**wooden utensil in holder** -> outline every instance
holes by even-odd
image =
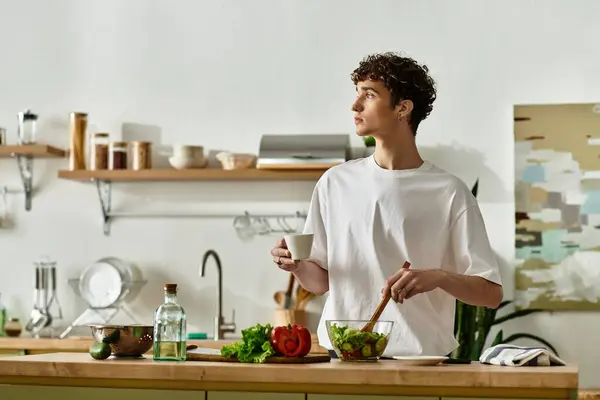
[[[291,273],[290,274],[287,289],[285,293],[284,302],[283,308],[288,309],[292,308],[292,296],[293,288],[295,280],[295,276]]]
[[[274,310],[274,326],[284,326],[290,324],[296,324],[300,325],[307,326],[307,316],[305,310],[295,309],[283,309],[279,308]]]

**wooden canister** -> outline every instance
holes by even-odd
[[[280,308],[276,309],[275,308],[274,321],[275,326],[282,326],[290,324],[296,324],[300,325],[307,326],[307,318],[305,310],[297,309],[289,309]]]
[[[131,142],[132,162],[132,169],[137,170],[152,169],[152,161],[151,142],[134,141]]]
[[[86,147],[87,114],[80,112],[72,112],[69,116],[69,170],[75,170],[86,169],[85,151]]]

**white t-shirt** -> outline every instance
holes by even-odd
[[[490,245],[478,203],[467,186],[458,178],[426,161],[419,168],[404,170],[387,170],[379,166],[372,155],[330,168],[316,183],[303,232],[315,235],[310,259],[329,271],[329,291],[318,329],[319,344],[328,349],[332,349],[325,326],[325,320],[368,320],[381,301],[381,291],[387,278],[400,269],[405,261],[410,261],[412,269],[443,269],[461,274],[479,276],[501,285],[497,261]],[[458,346],[453,333],[454,326],[455,298],[439,288],[427,293],[418,294],[401,304],[390,301],[379,319],[394,321],[389,343],[383,356],[389,357],[396,355],[446,355]]]

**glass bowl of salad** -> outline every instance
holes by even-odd
[[[377,321],[374,326],[371,332],[362,332],[361,329],[370,321],[366,320],[326,320],[326,327],[329,338],[336,353],[341,361],[373,362],[378,361],[387,347],[390,335],[393,325],[393,321]]]

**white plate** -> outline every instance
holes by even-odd
[[[401,362],[402,364],[407,365],[423,366],[428,365],[436,365],[449,358],[445,356],[393,356],[394,359]]]
[[[79,289],[82,296],[88,303],[91,307],[98,308],[109,307],[118,300],[123,289],[123,278],[120,272],[115,266],[110,263],[104,262],[97,262],[89,266],[82,274],[79,283]]]
[[[219,349],[209,348],[194,348],[196,349],[188,350],[187,353],[199,354],[208,355],[221,355],[221,351]]]

